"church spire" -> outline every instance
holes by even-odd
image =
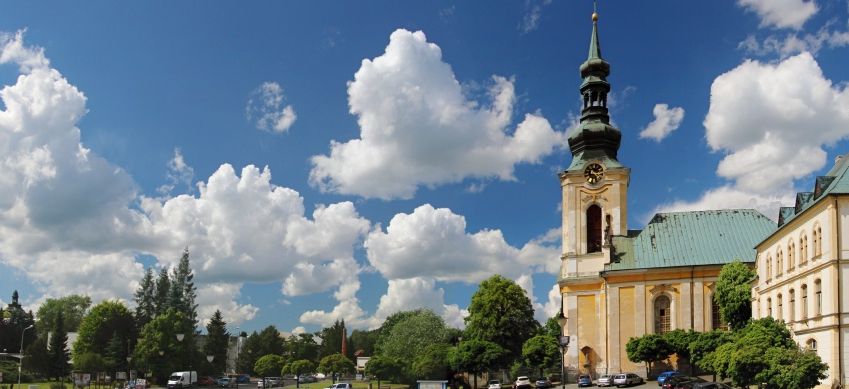
[[[581,113],[580,124],[569,136],[569,143],[573,156],[572,168],[580,168],[589,160],[602,160],[608,167],[621,166],[616,159],[621,139],[621,132],[611,125],[607,105],[607,96],[610,91],[610,85],[606,79],[610,72],[610,64],[602,58],[598,32],[598,12],[593,12],[592,17],[593,24],[588,56],[587,60],[580,66],[580,72],[582,79],[580,90],[583,104]]]

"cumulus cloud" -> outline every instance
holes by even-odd
[[[667,104],[656,104],[653,110],[654,120],[645,127],[639,134],[639,138],[650,138],[658,142],[662,140],[673,131],[679,127],[684,117],[685,110],[680,107],[674,107],[670,108]]]
[[[775,35],[769,35],[761,41],[753,35],[749,35],[745,40],[739,43],[738,47],[749,54],[760,56],[777,55],[781,58],[784,58],[804,52],[809,52],[816,55],[823,47],[834,48],[844,47],[849,45],[849,31],[831,30],[829,24],[815,33],[790,33],[782,38]]]
[[[816,3],[811,0],[738,0],[738,5],[748,10],[756,13],[761,19],[760,26],[765,27],[801,29],[804,23],[812,17],[818,10]]]
[[[511,135],[508,130],[516,97],[513,79],[493,76],[488,92],[490,102],[484,103],[466,98],[450,66],[442,60],[441,48],[427,41],[424,33],[399,29],[392,33],[385,53],[373,59],[365,59],[348,86],[350,112],[357,116],[361,137],[345,142],[331,141],[329,155],[313,156],[310,183],[323,191],[386,199],[411,198],[420,185],[432,186],[459,181],[469,177],[513,180],[513,167],[519,163],[536,163],[564,144],[564,135],[554,130],[546,119],[538,114],[526,114]]]
[[[285,96],[283,92],[283,88],[276,82],[265,82],[253,91],[246,107],[246,115],[249,121],[254,121],[257,128],[263,130],[278,133],[283,133],[289,130],[297,118],[297,116],[291,104],[284,106]]]
[[[494,274],[516,277],[525,269],[533,267],[545,271],[558,271],[549,263],[558,262],[559,254],[558,248],[549,239],[534,240],[519,248],[512,247],[505,240],[500,230],[484,230],[471,234],[466,232],[466,219],[445,208],[435,209],[428,203],[417,208],[410,214],[401,213],[394,216],[386,230],[376,229],[369,234],[364,244],[369,262],[387,279],[403,279],[417,277],[429,277],[439,281],[457,281],[471,283],[478,282]]]
[[[791,204],[795,181],[811,174],[825,166],[827,153],[823,148],[845,138],[849,133],[849,94],[845,85],[836,85],[826,77],[811,54],[803,53],[773,64],[749,60],[716,78],[712,85],[709,111],[704,120],[707,143],[712,150],[725,153],[717,169],[718,175],[733,183],[709,190],[695,202],[680,201],[661,206],[658,210],[673,210],[745,206],[761,210],[773,208],[767,215],[775,216],[778,203]],[[745,116],[739,113],[745,108]]]
[[[198,288],[201,317],[217,308],[235,316],[232,320],[246,320],[256,315],[256,307],[238,302],[243,281],[281,282],[301,265],[321,266],[353,257],[353,250],[370,228],[370,222],[359,216],[351,202],[315,206],[311,218],[306,215],[303,198],[294,190],[272,184],[270,169],[245,166],[239,176],[231,165],[225,163],[204,182],[198,183],[198,193],[155,198],[138,195],[136,183],[126,172],[87,149],[81,142],[78,122],[86,112],[86,96],[50,66],[41,49],[26,47],[20,33],[0,35],[0,63],[15,63],[21,72],[14,84],[3,87],[0,93],[4,108],[0,115],[0,262],[25,273],[42,292],[85,293],[96,299],[130,299],[144,268],[135,258],[140,255],[154,255],[163,267],[175,264],[183,247],[188,246]],[[178,148],[169,164],[165,192],[171,192],[177,185],[191,185],[193,174]]]

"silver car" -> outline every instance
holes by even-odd
[[[603,386],[607,387],[613,385],[613,377],[612,375],[604,374],[597,379],[597,386],[601,387]]]
[[[633,373],[621,373],[614,376],[613,380],[613,384],[618,387],[628,386],[640,384],[644,383],[643,379],[639,376]]]

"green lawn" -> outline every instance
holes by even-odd
[[[369,389],[369,383],[373,384],[371,389],[404,389],[408,388],[408,385],[402,384],[391,383],[387,381],[380,381],[380,388],[378,388],[377,381],[365,381],[355,380],[348,381],[343,379],[339,382],[351,382],[353,389]],[[301,384],[299,388],[308,389],[323,389],[332,385],[332,380],[323,380],[318,382]],[[294,384],[290,386],[286,386],[286,388],[294,388]]]

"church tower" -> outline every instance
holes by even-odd
[[[612,236],[627,234],[627,191],[631,171],[617,160],[621,137],[620,131],[611,124],[607,104],[610,87],[606,77],[610,74],[610,65],[602,57],[598,33],[598,13],[592,13],[592,31],[587,61],[580,65],[582,105],[580,124],[567,136],[573,158],[569,167],[559,175],[562,192],[562,240],[561,271],[558,280],[563,298],[563,315],[568,318],[564,334],[570,336],[572,341],[567,354],[567,365],[572,367],[571,373],[594,371],[604,371],[608,368],[607,309],[607,301],[602,274],[606,264],[611,262]]]
[[[607,103],[610,86],[606,79],[610,72],[610,65],[602,58],[598,34],[598,15],[594,13],[588,59],[580,66],[580,73],[583,80],[580,87],[583,102],[580,123],[569,135],[568,140],[573,159],[569,167],[559,175],[562,190],[563,244],[561,277],[566,278],[576,274],[585,275],[603,270],[603,265],[610,261],[609,244],[612,235],[624,235],[627,231],[627,192],[630,170],[622,165],[617,158],[621,137],[620,131],[611,125]]]

